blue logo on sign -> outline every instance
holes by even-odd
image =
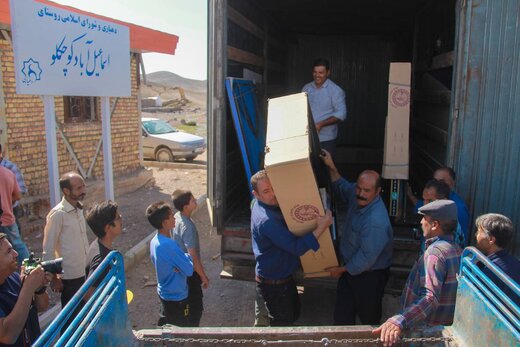
[[[23,62],[23,67],[21,71],[24,77],[22,81],[24,84],[29,85],[41,79],[42,70],[40,66],[39,62],[35,61],[31,58],[29,58],[29,59]]]

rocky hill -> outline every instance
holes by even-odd
[[[188,100],[188,101],[194,105],[205,108],[206,98],[207,80],[198,80],[188,79],[171,72],[162,71],[151,73],[146,75],[146,79],[147,85],[142,85],[142,98],[160,96],[163,102],[167,101],[180,99],[179,87],[183,89]]]

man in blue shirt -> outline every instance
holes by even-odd
[[[382,311],[382,301],[385,286],[388,280],[393,250],[393,232],[385,205],[379,195],[381,191],[381,177],[376,171],[366,170],[360,174],[356,183],[349,182],[341,177],[331,158],[330,153],[323,151],[322,157],[325,164],[328,168],[336,197],[344,202],[347,207],[345,222],[341,229],[340,240],[340,249],[343,261],[343,266],[329,268],[332,277],[338,278],[337,293],[334,317],[334,325],[354,325],[358,315],[362,324],[379,324]]]
[[[337,85],[329,79],[330,73],[330,65],[328,61],[320,58],[315,60],[313,64],[313,82],[308,83],[302,88],[302,92],[307,93],[308,100],[319,137],[321,147],[327,150],[334,157],[335,155],[336,141],[338,129],[338,123],[345,120],[347,115],[347,110],[345,100],[345,92]]]
[[[299,316],[300,304],[295,282],[291,276],[299,264],[299,257],[311,249],[316,251],[320,248],[317,240],[332,222],[331,212],[327,211],[325,216],[317,216],[317,226],[315,230],[301,237],[297,237],[289,231],[278,204],[277,199],[265,170],[261,170],[250,178],[254,196],[257,200],[252,209],[251,220],[252,246],[256,261],[255,274],[256,272],[257,291],[265,301],[271,326],[291,326]]]
[[[441,167],[434,171],[433,177],[435,180],[443,182],[449,186],[450,192],[447,199],[454,201],[457,207],[458,215],[458,222],[460,226],[460,230],[457,232],[458,242],[463,238],[463,243],[459,242],[459,244],[463,248],[468,246],[470,238],[469,235],[469,212],[465,202],[454,190],[456,182],[456,173],[451,167]],[[410,187],[408,187],[407,196],[414,205],[416,210],[426,204],[427,202],[419,199],[414,195]]]
[[[477,218],[475,223],[477,228],[476,236],[477,242],[477,248],[488,257],[491,262],[499,268],[517,284],[520,285],[520,261],[507,251],[514,235],[514,229],[512,221],[507,217],[500,214],[490,213],[482,215]],[[482,271],[509,297],[520,307],[520,298],[501,280],[487,267],[483,267]]]
[[[443,167],[436,169],[433,176],[436,180],[445,182],[450,187],[451,191],[448,199],[454,201],[457,207],[458,215],[458,221],[460,225],[466,241],[469,243],[469,212],[465,202],[455,191],[456,177],[455,171],[449,167]]]

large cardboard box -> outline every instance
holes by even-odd
[[[411,63],[391,63],[389,77],[388,108],[388,114],[386,120],[384,151],[384,161],[383,165],[382,176],[387,179],[408,179],[409,171],[409,127],[410,105],[410,89],[411,67]]]
[[[266,142],[265,167],[276,195],[285,220],[290,231],[299,236],[304,235],[314,230],[316,226],[315,212],[324,215],[324,209],[320,194],[311,163],[309,142],[307,97],[305,92],[269,100]],[[320,247],[317,252],[309,251],[301,257],[301,261],[305,277],[321,277],[328,276],[329,272],[324,272],[325,268],[338,265],[330,231],[326,230],[318,240]]]

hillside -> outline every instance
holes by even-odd
[[[194,92],[206,92],[207,84],[206,80],[198,80],[188,79],[171,72],[162,71],[151,73],[146,75],[148,83],[159,84],[165,86],[172,87],[176,87],[180,86],[186,90]]]
[[[174,73],[165,71],[161,71],[147,74],[147,85],[142,84],[141,89],[143,98],[160,96],[163,102],[173,100],[180,100],[180,92],[175,88],[179,87],[183,88],[186,97],[189,102],[186,106],[191,107],[205,109],[206,99],[206,81],[195,80],[184,78]]]

